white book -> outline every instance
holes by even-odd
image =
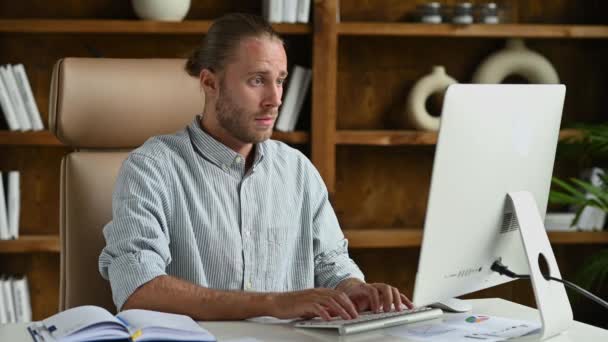
[[[572,222],[575,217],[575,213],[569,213],[571,212],[563,213],[546,213],[544,223],[546,231],[570,231],[575,232],[578,227],[571,227]]]
[[[8,190],[7,193],[8,225],[10,238],[18,239],[19,235],[19,229],[20,207],[20,176],[19,171],[8,171],[8,180],[6,184]]]
[[[598,208],[594,207],[588,206],[582,212],[579,218],[578,226],[583,230],[588,231],[598,230],[602,230],[605,224],[606,220],[606,213],[602,210]],[[602,169],[594,167],[584,173],[582,178],[586,179],[593,185],[597,187],[601,186],[602,182],[600,177],[603,173]],[[586,198],[593,198],[594,196],[590,193],[586,193]]]
[[[298,3],[301,0],[283,0],[283,22],[290,23],[296,23],[297,19]]]
[[[147,310],[140,310],[136,309],[123,311],[115,316],[103,308],[95,306],[81,306],[68,309],[43,320],[29,325],[28,329],[33,336],[46,336],[45,341],[82,341],[103,340],[131,339],[139,342],[150,341],[216,341],[214,336],[188,316]]]
[[[13,66],[13,72],[23,101],[28,115],[31,122],[33,130],[37,131],[45,129],[44,127],[41,116],[34,98],[32,90],[23,64],[18,64]]]
[[[3,276],[1,281],[2,285],[2,292],[5,304],[5,312],[7,319],[7,323],[16,323],[14,305],[12,293],[12,279],[9,277]]]
[[[297,65],[294,65],[290,74],[287,90],[279,113],[275,128],[277,130],[286,132],[290,131],[291,123],[293,121],[292,117],[296,115],[296,105],[298,98],[298,94],[301,90],[300,88],[305,77],[305,68]]]
[[[297,92],[297,96],[294,111],[294,115],[291,115],[288,129],[290,132],[295,130],[296,125],[301,113],[304,101],[308,92],[310,85],[312,77],[312,69],[304,69],[304,76],[301,82],[299,87],[300,91]]]
[[[29,290],[26,276],[14,278],[12,284],[14,307],[15,305],[15,317],[17,322],[31,322],[32,318],[32,312],[31,307]]]
[[[10,322],[8,322],[7,311],[7,305],[5,300],[4,297],[3,284],[2,286],[3,280],[4,279],[0,278],[0,324],[5,324]]]
[[[12,70],[12,66],[8,65],[0,67],[0,71],[5,82],[5,85],[8,91],[11,102],[18,121],[21,129],[24,130],[32,130],[32,125],[26,112],[24,104],[19,93],[15,79]]]
[[[297,17],[297,22],[300,23],[308,23],[309,21],[310,14],[311,2],[310,0],[298,0]]]
[[[6,83],[3,76],[0,67],[0,104],[2,108],[3,113],[8,126],[9,130],[14,131],[20,130],[21,128],[20,124],[12,104]]]
[[[269,1],[268,10],[268,21],[271,23],[278,23],[282,22],[283,18],[283,0],[267,0]]]
[[[4,178],[2,173],[0,170],[0,240],[7,240],[10,238],[7,213],[7,208],[6,193],[4,185]]]

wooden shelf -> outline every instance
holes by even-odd
[[[23,132],[15,131],[0,130],[0,146],[4,145],[25,146],[66,146],[49,131],[27,131]],[[289,132],[280,132],[274,131],[272,137],[273,139],[282,141],[291,144],[305,144],[309,142],[309,136],[308,132],[301,131]]]
[[[89,33],[141,34],[201,34],[207,32],[212,22],[207,20],[191,20],[179,22],[172,22],[141,20],[96,20],[92,19],[74,20],[23,19],[2,19],[0,22],[0,32],[19,33],[70,33],[74,34]],[[311,26],[307,24],[273,24],[273,28],[278,32],[284,34],[308,34],[312,32]]]
[[[389,36],[419,36],[442,37],[468,37],[509,38],[513,37],[526,38],[566,38],[587,39],[608,38],[608,25],[597,26],[585,25],[556,25],[522,24],[499,24],[495,25],[485,24],[460,25],[448,24],[391,23],[358,22],[346,22],[338,24],[337,30],[339,35]]]
[[[361,145],[384,146],[409,145],[435,145],[437,141],[437,133],[433,132],[428,132],[409,130],[339,130],[336,134],[336,144],[343,145]]]
[[[55,235],[25,235],[16,240],[0,240],[0,254],[5,253],[22,253],[43,252],[60,253],[60,245],[59,236]]]
[[[396,228],[392,229],[347,229],[343,231],[344,234],[349,241],[349,247],[354,248],[395,248],[420,247],[422,240],[422,229],[404,228]],[[568,232],[563,232],[548,232],[549,238],[552,244],[560,245],[589,244],[608,244],[608,232],[604,231],[596,232],[580,232],[576,231]]]
[[[336,133],[336,144],[341,145],[387,146],[414,145],[435,145],[437,141],[437,133],[411,130],[338,130]],[[572,129],[560,130],[560,140],[581,136],[580,131]]]
[[[25,132],[18,131],[14,131],[0,130],[0,145],[34,146],[65,146],[49,131],[23,131]]]
[[[309,133],[304,131],[284,132],[274,131],[272,135],[272,139],[279,140],[286,143],[291,144],[307,144],[309,141]]]

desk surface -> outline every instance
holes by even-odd
[[[264,324],[240,321],[238,322],[201,322],[201,325],[217,337],[218,341],[284,341],[321,341],[325,342],[334,341],[356,342],[373,341],[409,341],[406,339],[393,337],[385,335],[381,329],[376,331],[341,337],[334,332],[314,329],[297,329],[288,324]],[[538,312],[534,309],[500,299],[479,299],[470,301],[473,305],[473,312],[477,314],[485,314],[525,320],[539,320]],[[578,322],[574,322],[573,326],[566,333],[548,340],[552,342],[597,341],[608,341],[608,330],[602,329]],[[25,328],[26,324],[8,324],[0,326],[0,341],[32,341]]]

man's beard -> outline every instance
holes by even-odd
[[[221,93],[216,104],[216,110],[218,121],[222,128],[235,138],[245,143],[258,143],[263,141],[269,139],[272,134],[272,130],[257,131],[257,130],[250,128],[251,122],[254,122],[256,117],[268,115],[268,113],[261,112],[248,112],[244,109],[240,107],[230,98],[229,93],[222,89]],[[270,113],[273,117],[277,117],[275,113]]]

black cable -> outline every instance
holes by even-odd
[[[608,309],[608,303],[597,296],[575,284],[569,281],[549,276],[542,275],[545,279],[559,282],[574,290],[578,292],[589,299],[595,302],[606,309]],[[500,274],[511,278],[518,279],[530,279],[530,275],[523,275],[517,274],[509,270],[507,266],[503,265],[499,259],[492,264],[491,269],[492,270]]]

